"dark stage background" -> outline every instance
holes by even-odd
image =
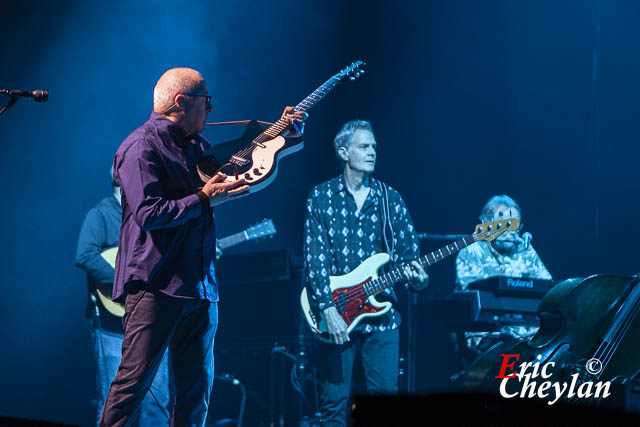
[[[288,248],[294,254],[301,254],[305,199],[313,185],[337,175],[331,140],[343,122],[358,118],[372,121],[379,146],[376,176],[400,191],[409,207],[419,233],[471,233],[484,202],[493,194],[509,194],[521,204],[524,224],[544,262],[556,280],[599,273],[633,274],[639,271],[636,244],[640,237],[636,220],[640,206],[637,170],[640,104],[640,4],[632,1],[434,1],[418,2],[334,1],[311,2],[197,1],[179,3],[162,0],[129,2],[4,2],[0,51],[0,87],[8,89],[46,89],[51,99],[44,105],[25,98],[0,117],[1,164],[4,194],[0,212],[2,291],[0,299],[0,414],[90,425],[93,416],[94,370],[85,311],[86,291],[84,274],[73,265],[78,229],[88,209],[110,192],[108,170],[114,153],[121,141],[150,115],[154,82],[168,67],[189,66],[203,71],[215,106],[209,120],[277,119],[285,105],[294,105],[331,75],[357,58],[368,62],[366,76],[338,88],[312,111],[306,127],[305,149],[281,162],[277,180],[263,192],[216,209],[220,235],[232,234],[265,217],[273,218],[279,234],[271,241],[238,247],[235,252]],[[418,314],[417,391],[446,390],[448,376],[457,369],[452,352],[437,325],[423,321]],[[236,297],[225,302],[222,284],[220,337],[243,337],[252,327],[252,311]],[[274,287],[273,297],[262,309],[276,320],[297,309],[297,284]],[[420,299],[449,292],[454,284],[454,263],[450,260],[432,268],[430,289]],[[242,129],[205,129],[205,136],[219,142],[240,134]],[[435,249],[442,242],[424,241],[422,250]],[[219,372],[230,371],[222,355],[217,362]]]

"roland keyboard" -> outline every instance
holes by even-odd
[[[529,279],[502,277],[495,277],[469,284],[467,290],[455,291],[446,298],[429,301],[427,310],[431,310],[431,317],[444,321],[448,330],[481,331],[487,331],[500,330],[501,326],[510,325],[535,326],[539,324],[537,314],[537,308],[544,295],[553,286],[554,282],[550,280]]]
[[[526,298],[532,298],[541,299],[554,284],[554,280],[548,280],[525,278],[516,278],[500,276],[490,278],[470,283],[467,288],[469,290],[478,290],[491,292],[495,295],[516,296]]]

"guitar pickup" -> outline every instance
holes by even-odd
[[[250,161],[246,159],[238,156],[233,155],[235,156],[232,156],[230,162],[238,166],[244,166],[248,164],[249,162]]]

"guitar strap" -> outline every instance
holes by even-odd
[[[389,199],[388,192],[388,186],[384,183],[382,181],[376,180],[380,191],[382,195],[382,203],[379,204],[381,210],[382,226],[382,234],[384,246],[386,251],[389,255],[391,260],[390,265],[394,264],[395,243],[393,226],[392,225]],[[390,238],[388,235],[389,232]]]

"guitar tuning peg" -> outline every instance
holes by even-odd
[[[360,74],[364,74],[365,72],[365,70],[364,69],[360,69],[359,72]]]
[[[355,79],[355,77],[351,76],[348,78],[352,81],[356,80]]]

